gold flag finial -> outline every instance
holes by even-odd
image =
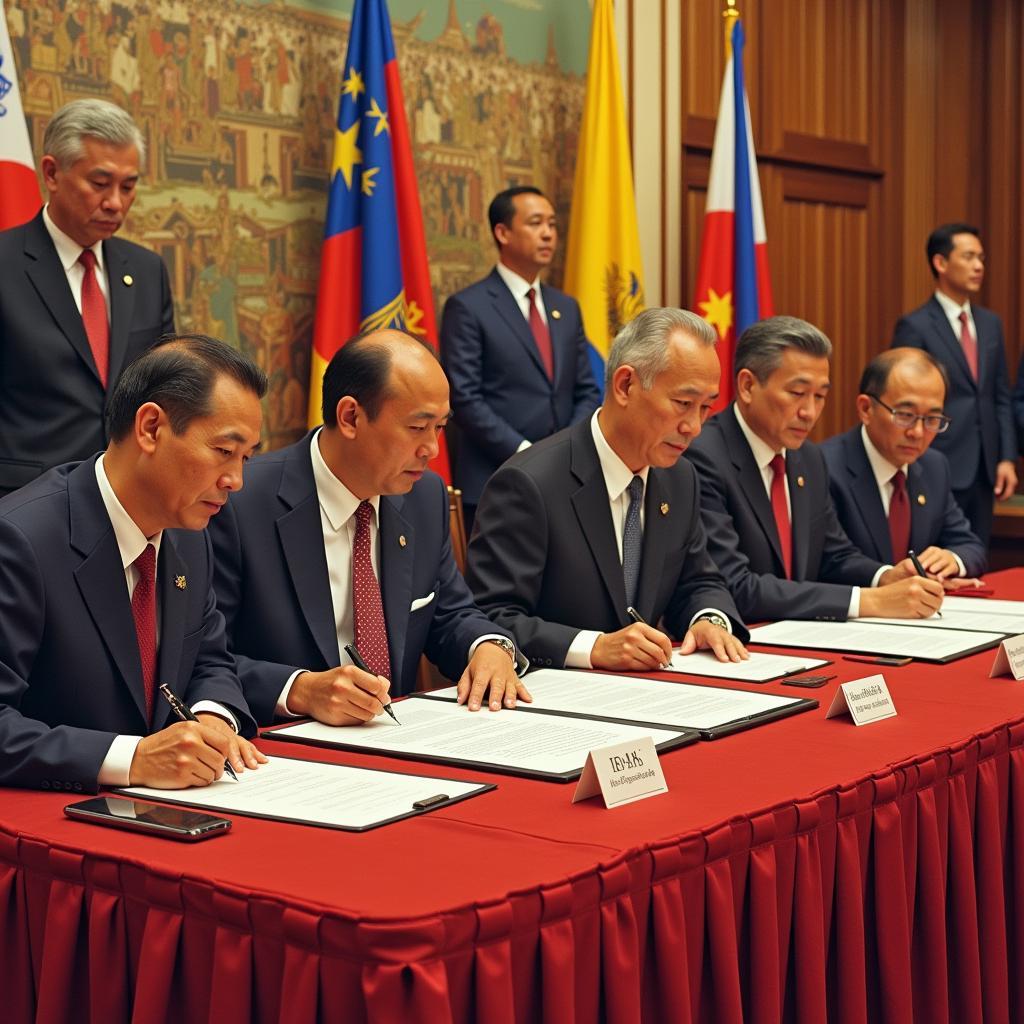
[[[735,5],[735,0],[726,0],[727,7],[722,13],[725,25],[725,58],[727,63],[731,55],[731,41],[733,29],[736,22],[740,18],[740,14]]]

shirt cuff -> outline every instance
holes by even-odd
[[[567,668],[592,669],[591,655],[594,645],[602,634],[598,631],[583,630],[576,635],[568,649],[563,667]]]
[[[730,617],[725,613],[713,607],[709,607],[700,610],[690,620],[689,626],[692,627],[697,620],[702,616],[708,614],[714,614],[720,616],[725,620],[727,632],[731,635],[733,631],[732,630]]]
[[[532,443],[528,440],[524,438],[517,447],[516,451],[517,453],[525,450],[530,447],[531,447]]]
[[[201,712],[213,714],[225,720],[232,728],[235,733],[239,734],[239,725],[234,715],[224,706],[216,702],[208,700],[202,700],[193,705],[191,709],[194,715]]]
[[[126,735],[117,735],[111,744],[99,770],[97,781],[100,787],[125,787],[130,785],[130,768],[138,745],[143,737]]]
[[[955,551],[950,551],[950,553],[953,557],[958,567],[958,577],[966,577],[967,573],[965,565],[959,555]]]
[[[894,566],[887,564],[881,566],[876,572],[872,578],[870,586],[874,588],[879,586],[881,577]]]
[[[292,712],[287,705],[287,700],[294,682],[299,675],[308,670],[302,669],[298,669],[289,677],[278,698],[275,709],[275,713],[278,717],[287,718],[296,718],[303,717]]]
[[[855,619],[860,617],[860,603],[861,589],[858,585],[851,588],[851,595],[847,615],[848,619]]]
[[[488,634],[478,637],[470,646],[467,658],[467,662],[472,658],[480,644],[488,640],[507,640],[512,639],[502,634]],[[518,676],[522,676],[529,667],[529,661],[519,650],[513,639],[513,645],[515,648],[515,655],[513,662]]]

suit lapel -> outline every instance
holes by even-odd
[[[799,450],[789,450],[786,454],[786,474],[789,492],[793,561],[793,579],[802,580],[806,578],[809,556],[811,511],[809,489],[806,484],[804,460]]]
[[[955,364],[963,378],[973,389],[977,390],[977,382],[970,370],[960,341],[942,307],[933,295],[928,307],[928,314],[931,319],[935,335],[945,346],[948,353],[947,360],[951,360]],[[981,376],[980,339],[976,339],[979,352],[979,380]],[[975,328],[977,331],[977,323],[975,319]]]
[[[118,544],[95,479],[95,459],[89,459],[71,472],[67,481],[70,525],[70,546],[83,557],[74,571],[75,580],[90,615],[119,673],[129,689],[139,712],[140,720],[148,731],[145,698],[138,644]]]
[[[179,587],[175,581],[182,579],[187,580],[187,566],[181,557],[169,532],[165,532],[161,542],[157,575],[158,595],[158,613],[160,617],[160,632],[156,686],[166,682],[173,688],[178,677],[188,598],[186,590]],[[170,706],[156,694],[153,718],[153,730],[163,727],[170,713]]]
[[[41,213],[25,228],[25,253],[29,260],[26,269],[27,276],[56,323],[99,383],[99,376],[80,313],[77,307],[64,270],[52,241],[43,223]]]
[[[128,347],[128,329],[133,317],[135,290],[126,283],[126,278],[131,279],[128,273],[129,265],[124,250],[114,238],[104,243],[103,248],[108,278],[108,286],[111,309],[109,368],[108,380],[112,382],[117,380],[123,367]]]
[[[666,556],[673,542],[679,543],[681,532],[677,519],[673,521],[671,505],[668,501],[669,494],[663,474],[653,467],[648,474],[645,499],[642,556],[640,574],[637,589],[637,609],[648,622],[653,622],[659,586]]]
[[[551,340],[553,368],[552,379],[557,382],[564,366],[573,364],[574,354],[570,349],[571,339],[567,336],[564,324],[565,310],[558,294],[546,286],[541,285],[541,292],[547,316],[547,324]]]
[[[875,550],[865,554],[873,554],[882,562],[891,563],[893,554],[888,522],[875,476],[862,441],[859,427],[845,436],[843,444],[846,468],[852,479],[852,494],[866,524],[868,533],[874,542]]]
[[[626,597],[622,566],[610,511],[607,488],[592,437],[589,417],[573,427],[571,443],[571,471],[581,486],[571,496],[571,502],[585,540],[589,548],[616,615],[622,622],[626,622]]]
[[[393,496],[383,496],[380,501],[379,548],[379,567],[381,579],[382,598],[387,634],[393,684],[400,684],[410,606],[413,599],[412,578],[415,555],[415,531],[413,525],[400,514],[404,499]]]
[[[524,349],[533,364],[546,381],[550,382],[529,326],[511,292],[495,269],[489,277],[489,288],[495,311],[505,322]]]
[[[277,520],[277,530],[288,570],[305,620],[325,662],[330,668],[340,665],[337,633],[325,551],[319,505],[308,445],[304,441],[293,449],[283,472],[278,497],[287,509]]]
[[[928,546],[934,509],[941,508],[941,504],[933,504],[939,501],[938,495],[929,494],[924,472],[919,463],[914,463],[908,468],[907,491],[910,504],[911,522],[910,547],[918,553]]]

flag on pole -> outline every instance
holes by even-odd
[[[420,336],[436,350],[438,342],[422,217],[390,21],[385,0],[355,0],[336,126],[313,338],[309,416],[310,426],[322,423],[321,402],[322,376],[331,357],[347,340],[361,331],[393,327]],[[450,480],[447,453],[443,445],[431,467]]]
[[[9,34],[3,0],[0,0],[0,231],[25,222],[37,213],[41,205],[40,191],[35,173],[29,135],[22,107],[13,50]]]
[[[726,65],[713,148],[694,308],[719,332],[718,350],[722,368],[721,392],[716,408],[724,407],[733,397],[733,355],[736,339],[747,326],[773,313],[763,211],[743,69],[744,33],[738,19],[731,32],[731,54]]]
[[[615,36],[612,0],[594,0],[584,109],[576,163],[563,288],[580,303],[585,331],[591,345],[590,356],[598,384],[603,388],[604,366],[611,342],[622,326],[644,309],[645,301],[629,141]]]

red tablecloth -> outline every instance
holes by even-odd
[[[954,664],[883,670],[900,715],[863,728],[824,715],[837,683],[816,691],[821,709],[663,757],[670,793],[609,812],[596,801],[571,806],[572,787],[421,765],[417,772],[497,781],[498,790],[435,813],[359,835],[236,817],[231,835],[193,847],[67,821],[61,813],[70,796],[0,789],[0,1019],[7,1021],[348,1021],[397,1022],[667,1021],[1010,1022],[1024,1018],[1024,684],[988,677],[991,651]],[[410,770],[409,763],[267,742],[267,752]],[[998,597],[1024,597],[1024,571],[994,575]],[[837,660],[838,683],[879,670]],[[771,684],[771,693],[808,693]]]

